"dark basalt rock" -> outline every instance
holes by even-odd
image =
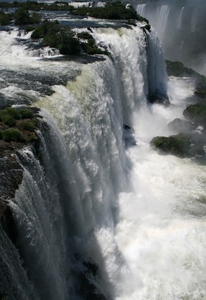
[[[85,260],[79,264],[80,268],[76,268],[74,274],[74,278],[75,276],[77,280],[75,288],[78,295],[84,299],[87,300],[110,300],[109,296],[104,294],[104,293],[99,287],[94,284],[96,281],[96,277],[98,277],[98,266],[93,260],[89,259]],[[76,262],[81,260],[80,256],[77,253],[75,256],[75,260]]]
[[[186,158],[186,157],[190,158],[194,157],[198,159],[200,157],[204,158],[205,156],[204,145],[205,140],[202,135],[196,131],[191,134],[187,134],[181,133],[167,137],[162,136],[158,136],[152,139],[150,143],[152,147],[154,147],[164,154],[171,154],[182,158]]]
[[[10,200],[15,197],[15,193],[22,181],[23,177],[23,169],[18,160],[18,151],[24,147],[29,146],[34,149],[34,152],[38,153],[39,146],[40,142],[36,132],[39,125],[38,115],[39,109],[35,108],[29,108],[23,107],[18,109],[9,107],[0,110],[0,182],[0,221],[4,230],[15,245],[18,239],[12,214],[9,205]],[[21,139],[15,135],[16,132],[21,135]],[[9,125],[12,119],[12,124]]]
[[[178,118],[175,119],[171,122],[168,124],[169,129],[174,131],[178,133],[182,132],[183,133],[189,133],[193,130],[195,130],[197,126],[193,123],[189,121],[182,120]]]
[[[186,118],[192,121],[197,123],[197,126],[201,124],[206,124],[206,105],[201,103],[196,103],[196,104],[188,106],[184,111],[183,114],[185,117]]]
[[[126,148],[133,146],[135,146],[136,145],[136,141],[133,135],[134,131],[134,129],[130,126],[128,124],[124,124],[123,127],[123,138],[125,145]]]
[[[170,104],[168,96],[163,94],[157,93],[152,93],[154,94],[149,94],[148,97],[148,101],[152,104],[162,104],[168,106]]]
[[[162,136],[158,136],[152,139],[151,143],[150,141],[151,146],[153,146],[159,150],[163,153],[168,154],[172,154],[181,157],[189,157],[190,155],[189,149],[191,144],[189,136],[184,134],[177,134],[179,135],[175,135],[167,137]]]

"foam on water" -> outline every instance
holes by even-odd
[[[35,293],[36,298],[65,299],[79,299],[75,284],[82,275],[79,270],[85,270],[84,260],[91,259],[98,267],[97,275],[93,276],[88,272],[84,275],[98,290],[116,300],[144,300],[205,299],[205,283],[203,274],[206,266],[205,244],[206,240],[205,227],[205,187],[206,177],[205,166],[198,165],[190,159],[182,159],[169,155],[160,155],[150,147],[149,141],[155,136],[172,134],[166,125],[175,118],[181,117],[186,104],[184,99],[193,95],[194,87],[187,79],[179,80],[172,77],[167,85],[160,42],[152,29],[149,38],[138,25],[133,29],[121,28],[117,30],[109,28],[95,28],[92,33],[99,45],[108,46],[111,56],[86,65],[75,62],[45,61],[18,54],[12,46],[15,39],[7,33],[3,33],[9,50],[0,45],[1,53],[5,54],[0,63],[2,69],[6,68],[17,71],[28,69],[51,74],[72,73],[78,69],[76,76],[68,81],[67,85],[56,84],[52,86],[52,94],[40,96],[36,104],[40,109],[43,120],[42,131],[38,133],[41,140],[41,148],[43,167],[30,148],[24,148],[18,156],[24,168],[24,179],[16,194],[15,200],[10,202],[19,231],[19,238],[25,264],[28,270],[27,294]],[[150,90],[162,89],[164,93],[167,87],[171,103],[168,108],[157,104],[151,106],[147,104],[147,95]],[[122,138],[124,123],[132,126],[134,130],[133,135],[138,145],[125,150]],[[13,95],[15,88],[11,86],[2,90]],[[16,272],[12,279],[16,290],[18,283]],[[148,39],[151,49],[146,52]],[[22,271],[26,282],[27,275]],[[15,92],[21,92],[20,86]],[[14,262],[16,270],[19,264]],[[6,255],[5,262],[10,261]],[[28,283],[32,281],[32,288]],[[23,65],[24,60],[28,65]]]
[[[175,107],[164,108],[158,105],[153,105],[152,110],[147,109],[137,114],[136,123],[134,127],[137,146],[129,149],[127,152],[132,162],[133,169],[131,173],[131,179],[133,183],[133,190],[129,193],[122,193],[119,199],[120,213],[120,221],[116,228],[116,239],[119,247],[124,255],[132,274],[133,290],[117,299],[205,299],[205,280],[203,275],[206,264],[205,246],[206,238],[205,228],[206,229],[205,216],[206,208],[204,202],[205,197],[206,167],[200,166],[189,159],[182,159],[169,155],[160,155],[155,151],[151,149],[148,143],[154,136],[171,134],[166,127],[167,123],[182,114],[184,98],[193,94],[193,87],[187,81],[172,79],[169,84],[171,100]]]

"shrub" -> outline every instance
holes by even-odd
[[[19,130],[23,131],[24,130],[33,132],[34,131],[36,127],[34,123],[32,122],[34,121],[24,121],[20,123],[18,127],[19,129]]]
[[[20,117],[20,115],[18,109],[11,107],[7,107],[9,108],[6,108],[1,111],[0,112],[0,117],[1,117],[5,114],[7,114],[14,118],[15,119],[19,119]]]
[[[58,22],[50,22],[46,21],[33,32],[31,36],[33,38],[43,38],[43,43],[47,46],[53,47],[58,49],[60,52],[60,54],[67,55],[75,55],[80,53],[80,45],[79,41],[76,37],[75,39],[75,34],[70,28],[61,26]]]
[[[90,55],[99,54],[103,54],[108,55],[108,51],[104,50],[102,50],[99,48],[98,47],[95,43],[95,41],[93,37],[91,38],[89,38],[87,43],[81,43],[81,46],[84,52]]]
[[[53,22],[45,21],[43,24],[36,28],[34,32],[32,33],[31,38],[35,39],[44,38],[45,36],[58,33],[60,29],[60,25],[59,25],[58,21]]]
[[[78,38],[83,39],[88,39],[93,38],[92,35],[87,32],[82,32],[77,34]]]
[[[19,113],[22,119],[28,118],[32,118],[33,117],[33,113],[31,109],[25,108],[21,108],[19,111]]]
[[[3,12],[0,12],[0,25],[9,25],[11,20],[11,16],[10,15]]]
[[[3,138],[4,141],[8,142],[12,141],[19,142],[23,142],[24,140],[24,138],[21,132],[17,129],[7,129],[2,132]]]
[[[4,124],[9,126],[10,127],[15,125],[16,124],[16,120],[11,116],[8,114],[4,114],[1,118],[1,119]]]
[[[180,134],[167,137],[159,136],[152,139],[151,144],[153,146],[154,146],[161,151],[165,153],[171,154],[182,157],[187,156],[188,156],[190,143],[190,139],[187,135],[180,133]]]
[[[10,107],[5,109],[4,109],[0,111],[0,120],[6,125],[10,126],[10,127],[15,125],[16,123],[16,119],[19,119],[20,117],[20,115],[17,109]]]
[[[32,133],[28,135],[27,138],[27,142],[32,142],[36,141],[37,138],[35,133]]]
[[[71,11],[72,14],[85,16],[88,15],[91,17],[106,19],[115,19],[126,20],[135,19],[140,21],[144,21],[149,24],[148,20],[138,15],[134,8],[131,6],[127,8],[126,7],[126,6],[119,1],[114,1],[116,2],[107,2],[104,7],[80,7],[75,10]]]
[[[167,72],[169,76],[183,77],[184,76],[196,76],[197,74],[196,72],[191,69],[184,66],[181,62],[177,61],[173,62],[168,60],[166,60],[166,64]]]
[[[14,14],[15,24],[18,25],[23,25],[39,23],[41,19],[39,14],[35,13],[33,13],[30,17],[30,14],[28,10],[23,8],[21,8],[17,10],[16,11]]]
[[[35,27],[31,25],[28,25],[25,29],[26,34],[27,33],[31,31],[35,30]]]
[[[206,105],[201,103],[196,103],[196,104],[188,106],[184,111],[183,114],[184,116],[192,121],[203,123],[205,124],[206,122]]]
[[[17,25],[24,25],[29,24],[30,15],[28,11],[24,9],[19,9],[17,10],[16,11],[14,15],[15,20],[15,24]]]
[[[0,140],[4,139],[3,138],[3,132],[4,131],[0,130]]]

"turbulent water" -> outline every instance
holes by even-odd
[[[187,79],[172,78],[167,82],[161,45],[154,31],[146,34],[141,28],[142,23],[132,29],[123,28],[94,28],[92,34],[97,43],[106,46],[110,53],[109,57],[100,56],[96,59],[64,59],[55,53],[52,58],[50,49],[37,51],[29,46],[29,35],[22,34],[21,39],[17,30],[0,32],[0,39],[4,41],[0,46],[0,97],[3,104],[29,104],[41,108],[42,126],[38,133],[41,141],[41,155],[38,160],[31,148],[26,147],[18,153],[18,159],[24,169],[23,181],[16,193],[15,198],[9,201],[18,234],[18,251],[0,227],[1,250],[0,269],[0,292],[9,299],[59,299],[63,300],[90,299],[140,300],[191,299],[206,299],[206,293],[204,273],[206,262],[205,184],[206,180],[205,166],[199,165],[192,159],[181,159],[170,155],[162,156],[150,147],[150,140],[155,136],[172,134],[166,125],[175,118],[180,117],[194,91],[193,83]],[[157,104],[151,105],[147,102],[147,93],[167,93],[172,104],[168,107]]]

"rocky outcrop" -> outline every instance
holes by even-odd
[[[188,120],[195,122],[197,126],[199,125],[206,124],[206,105],[201,103],[196,103],[196,104],[188,106],[184,111],[183,114]]]
[[[193,130],[195,130],[197,126],[195,126],[197,125],[193,123],[195,122],[192,122],[180,119],[181,118],[177,118],[175,119],[171,122],[168,125],[169,129],[175,132],[180,133],[180,132],[185,133],[189,133]]]
[[[6,108],[0,111],[0,221],[5,228],[8,227],[6,223],[10,223],[4,219],[11,219],[11,213],[8,204],[9,200],[15,197],[15,193],[22,181],[23,175],[23,169],[19,162],[17,157],[18,151],[24,147],[29,145],[37,150],[39,146],[39,139],[36,133],[36,129],[37,129],[39,125],[38,114],[38,109],[28,108],[15,109],[13,108]]]
[[[170,137],[158,136],[154,138],[153,138],[150,144],[159,150],[163,153],[168,154],[172,154],[181,157],[186,157],[190,156],[190,152],[189,150],[191,142],[190,141],[190,137],[184,134],[177,134],[179,135],[168,136]]]
[[[189,106],[184,110],[183,114],[187,120],[182,120],[178,118],[169,123],[168,126],[170,129],[178,133],[177,135],[173,135],[168,137],[160,136],[153,138],[150,144],[157,149],[162,153],[175,155],[179,157],[194,157],[200,161],[206,163],[206,128],[205,130],[206,122],[206,105],[201,103],[197,103]]]

